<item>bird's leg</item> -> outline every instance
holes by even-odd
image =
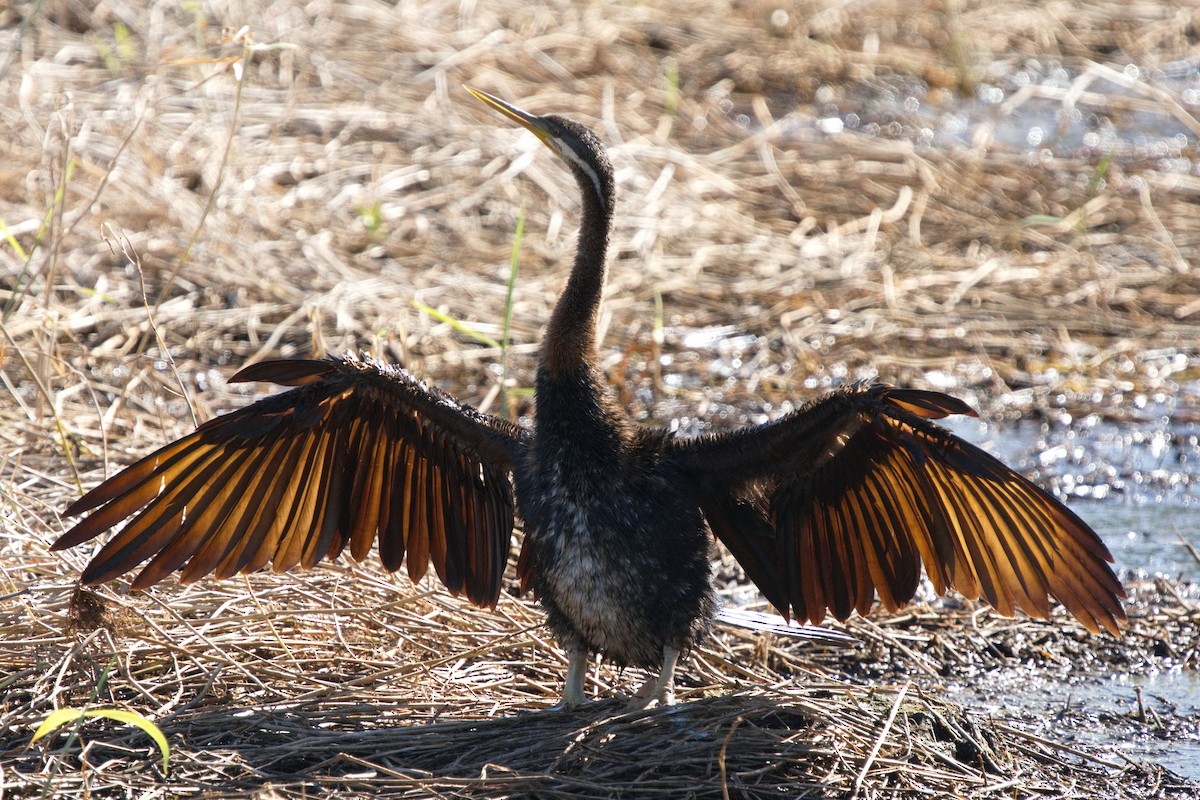
[[[588,655],[586,649],[569,649],[568,670],[563,690],[563,697],[560,702],[551,707],[551,710],[569,710],[580,706],[585,701],[584,682],[587,667]]]
[[[663,647],[663,663],[662,668],[658,676],[645,682],[628,705],[627,710],[638,710],[646,708],[652,702],[657,700],[660,705],[665,706],[674,705],[674,671],[680,655],[679,650],[668,645]]]

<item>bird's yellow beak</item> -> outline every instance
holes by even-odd
[[[463,87],[478,99],[511,120],[532,133],[544,144],[553,150],[557,150],[553,144],[554,138],[546,122],[541,118],[531,114],[488,93],[467,86]]]

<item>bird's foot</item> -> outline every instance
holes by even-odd
[[[584,680],[587,664],[587,650],[571,650],[568,655],[569,656],[567,677],[563,689],[563,697],[561,701],[547,709],[553,711],[569,711],[577,708],[585,703]]]
[[[639,689],[626,707],[626,711],[635,711],[645,709],[655,702],[664,707],[674,705],[674,672],[680,654],[678,650],[669,646],[663,646],[663,666],[658,676],[646,681]]]
[[[571,703],[564,699],[545,709],[547,712],[564,712],[575,711],[588,704],[587,701],[576,703]]]
[[[647,680],[637,691],[626,706],[625,711],[630,712],[646,709],[655,703],[661,706],[670,706],[674,704],[674,692],[673,679],[669,680],[666,685],[662,685],[661,675]]]

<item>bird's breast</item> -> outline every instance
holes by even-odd
[[[630,599],[630,581],[637,581],[634,555],[642,525],[627,488],[622,488],[617,475],[581,474],[557,467],[539,470],[527,487],[518,482],[518,496],[525,522],[531,559],[531,580],[540,597],[558,606],[579,628],[595,636],[600,647],[622,615],[621,601]]]
[[[577,640],[620,663],[649,665],[660,659],[664,643],[688,646],[698,621],[710,616],[710,584],[706,533],[694,503],[660,474],[638,469],[573,470],[559,463],[518,477],[517,493],[525,523],[531,582],[548,613],[551,626],[561,641]]]

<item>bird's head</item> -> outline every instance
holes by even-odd
[[[468,87],[464,87],[479,100],[535,135],[539,140],[560,157],[580,180],[581,186],[590,187],[603,208],[611,207],[613,193],[612,166],[602,144],[591,130],[577,122],[556,115],[536,116],[490,94]]]

